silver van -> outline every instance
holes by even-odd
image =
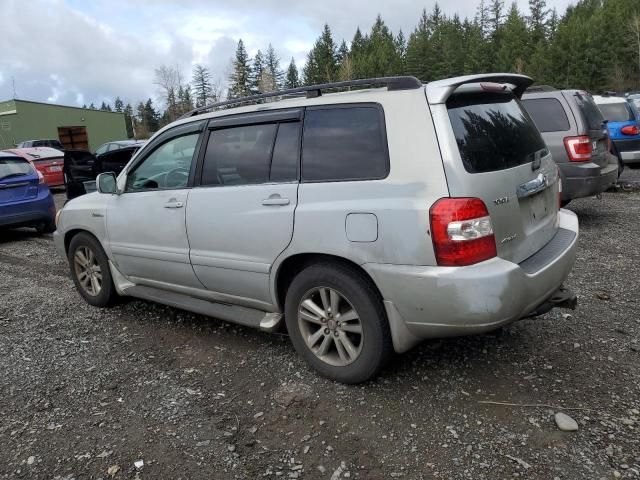
[[[161,130],[138,152],[119,175],[104,173],[98,177],[98,191],[69,201],[58,216],[55,243],[60,254],[67,258],[77,290],[89,304],[105,308],[120,295],[137,297],[271,332],[285,325],[294,347],[319,374],[346,383],[363,382],[376,374],[394,352],[405,352],[423,339],[488,332],[520,319],[545,313],[554,306],[575,306],[575,294],[562,286],[574,263],[579,221],[573,213],[559,209],[559,173],[536,127],[518,100],[532,81],[528,77],[506,73],[460,77],[424,84],[412,77],[378,78],[307,87],[232,100],[199,109]]]

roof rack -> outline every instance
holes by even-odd
[[[379,85],[386,86],[389,91],[406,90],[417,89],[423,86],[422,82],[413,76],[396,76],[394,77],[384,77],[352,80],[315,85],[259,94],[232,99],[203,106],[190,111],[182,115],[180,119],[191,117],[200,114],[210,112],[222,107],[257,102],[264,99],[277,97],[292,96],[306,94],[306,98],[315,98],[321,96],[323,90],[328,90],[353,87],[358,86],[368,86]]]
[[[557,88],[554,87],[549,85],[535,85],[528,87],[526,90],[527,93],[542,92],[546,92],[557,91]]]

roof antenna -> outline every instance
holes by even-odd
[[[16,99],[17,97],[15,86],[15,79],[12,75],[11,79],[12,78],[13,95],[13,99]]]

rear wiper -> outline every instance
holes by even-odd
[[[12,173],[0,178],[0,181],[7,179],[17,177],[24,176],[28,175],[25,173]]]

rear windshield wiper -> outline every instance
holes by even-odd
[[[26,173],[12,173],[0,178],[0,181],[3,180],[16,177],[25,176],[28,174]]]

